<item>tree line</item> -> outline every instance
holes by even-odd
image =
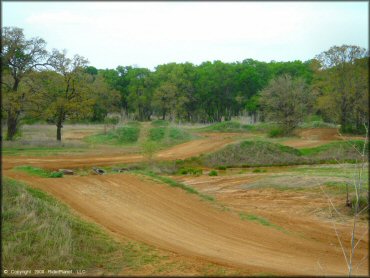
[[[157,66],[154,70],[129,66],[119,66],[115,69],[98,69],[89,65],[88,60],[80,55],[68,56],[65,50],[46,51],[46,42],[40,38],[26,38],[22,29],[15,27],[3,27],[2,32],[1,63],[2,117],[7,126],[7,140],[13,140],[23,119],[31,118],[42,120],[57,126],[57,140],[61,140],[61,132],[64,122],[68,120],[87,120],[93,122],[103,122],[110,113],[120,113],[122,117],[142,121],[146,121],[156,118],[175,121],[208,123],[232,120],[232,117],[247,113],[253,117],[260,113],[262,119],[278,122],[284,129],[285,134],[291,132],[308,113],[317,114],[323,117],[325,121],[341,124],[342,130],[348,132],[360,131],[363,123],[368,121],[368,54],[365,49],[352,45],[335,46],[308,61],[276,62],[264,62],[248,59],[239,62],[227,63],[220,61],[204,62],[199,65],[188,63],[170,63]]]

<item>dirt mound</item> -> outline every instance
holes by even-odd
[[[340,140],[341,138],[339,134],[338,129],[334,128],[312,128],[308,129],[298,130],[296,134],[303,139],[308,140],[323,140],[327,141]]]
[[[123,174],[100,176],[70,177],[63,179],[47,179],[32,177],[22,174],[7,172],[5,174],[25,181],[35,187],[47,191],[65,202],[82,215],[102,225],[117,236],[124,236],[184,255],[226,265],[234,266],[249,270],[253,273],[271,273],[285,275],[322,275],[317,265],[318,260],[325,268],[325,274],[346,274],[346,268],[341,251],[330,243],[292,235],[249,221],[242,221],[232,213],[218,210],[209,203],[199,200],[197,196],[188,194],[180,189],[176,189],[131,175]],[[363,275],[367,272],[362,268]]]

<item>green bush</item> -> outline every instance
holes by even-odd
[[[226,170],[226,166],[218,166],[217,169],[220,170]]]
[[[285,134],[284,130],[281,128],[275,128],[271,129],[268,133],[268,137],[272,138],[279,137],[283,137]]]
[[[187,174],[196,175],[200,175],[204,172],[203,171],[202,169],[186,168],[181,168],[178,173],[181,175],[189,175]]]
[[[211,170],[208,175],[211,176],[218,176],[218,172],[215,170]]]

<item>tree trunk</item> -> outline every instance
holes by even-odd
[[[14,138],[18,130],[18,117],[12,114],[11,111],[8,111],[7,128],[7,140],[14,140]]]
[[[62,123],[60,120],[57,124],[57,140],[60,141],[61,141],[62,137],[61,139],[62,133],[61,135],[61,130],[63,126],[62,127]]]

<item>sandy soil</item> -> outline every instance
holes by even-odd
[[[298,236],[280,231],[249,221],[243,221],[230,212],[217,210],[212,204],[201,200],[196,196],[174,188],[132,175],[126,174],[99,176],[71,177],[60,179],[50,179],[31,177],[24,174],[5,171],[5,175],[24,181],[32,186],[50,193],[62,200],[82,215],[98,223],[117,235],[121,235],[187,256],[226,265],[246,269],[252,273],[262,272],[286,275],[292,274],[301,275],[345,274],[346,270],[341,252],[334,243],[335,237],[328,237],[326,233],[321,234],[322,226],[315,222],[308,223],[310,229],[319,231],[314,238]],[[365,266],[359,269],[361,274],[367,274]],[[363,251],[357,254],[363,255]],[[288,222],[293,220],[284,219]]]

